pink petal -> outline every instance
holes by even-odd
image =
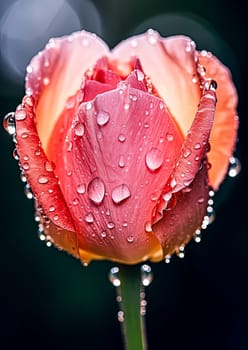
[[[162,185],[172,172],[174,161],[179,153],[182,141],[181,136],[161,100],[147,93],[130,87],[127,83],[123,82],[118,89],[98,95],[94,101],[90,101],[82,104],[76,116],[64,115],[67,125],[60,139],[61,154],[57,152],[57,157],[53,159],[56,165],[56,174],[60,181],[61,188],[76,226],[79,242],[79,249],[110,259],[131,263],[135,263],[150,258],[161,258],[161,247],[153,233],[144,229],[149,226],[152,209],[162,190]],[[107,114],[106,123],[98,123],[98,113]],[[76,130],[80,124],[83,133],[77,135]],[[55,132],[54,139],[58,136]]]
[[[55,224],[64,228],[70,231],[74,231],[74,225],[60,189],[57,178],[54,173],[54,164],[48,160],[41,145],[34,122],[34,113],[33,98],[27,96],[23,98],[23,103],[17,109],[15,114],[16,124],[16,130],[17,148],[22,168],[35,197],[42,209],[44,214]]]
[[[200,97],[200,92],[199,85],[193,82],[197,80],[197,67],[195,59],[195,49],[194,44],[190,38],[179,36],[169,37],[165,39],[160,37],[158,33],[150,29],[146,34],[144,34],[132,37],[122,42],[113,50],[112,54],[114,58],[124,61],[128,61],[131,55],[138,57],[140,60],[145,73],[150,77],[161,98],[163,98],[168,108],[176,120],[185,136],[191,125],[196,112]]]
[[[232,82],[230,71],[215,57],[211,53],[207,53],[205,50],[198,54],[199,62],[206,68],[206,75],[217,82],[218,86],[216,91],[217,97],[217,101],[215,117],[213,126],[210,137],[211,149],[208,155],[209,161],[211,165],[209,172],[210,185],[216,190],[222,181],[227,171],[229,160],[234,150],[237,138],[238,118],[236,109],[237,107],[237,93],[235,87]]]
[[[153,231],[159,240],[163,248],[164,256],[172,254],[177,251],[180,246],[184,246],[192,237],[197,229],[199,229],[206,211],[209,190],[207,176],[207,164],[205,163],[198,173],[191,186],[191,190],[186,192],[178,192],[175,206],[170,210],[165,210],[162,219],[152,226]]]
[[[203,160],[206,156],[206,152],[209,151],[209,138],[214,119],[216,102],[216,96],[214,91],[209,90],[205,90],[199,104],[198,110],[194,120],[182,147],[179,158],[177,162],[172,181],[174,185],[172,190],[173,194],[190,185],[198,172]]]
[[[83,31],[61,38],[51,39],[44,50],[33,58],[27,69],[26,86],[26,94],[34,96],[36,104],[36,114],[37,130],[44,149],[46,151],[47,144],[52,131],[57,120],[64,108],[67,99],[79,90],[85,71],[93,66],[99,57],[108,54],[109,50],[105,43],[94,35]]]

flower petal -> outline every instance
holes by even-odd
[[[58,153],[54,161],[56,165],[56,174],[60,181],[60,185],[69,207],[79,238],[79,249],[91,253],[111,259],[129,263],[134,263],[151,258],[155,259],[162,258],[161,247],[156,238],[149,228],[149,222],[154,204],[161,192],[161,184],[168,178],[172,171],[175,157],[178,156],[182,142],[181,136],[170,116],[162,100],[147,93],[133,88],[123,82],[118,89],[98,95],[95,100],[84,103],[80,106],[79,113],[69,120],[71,126],[64,131],[60,146],[63,157]],[[79,126],[83,127],[81,133],[75,132]],[[69,116],[64,115],[67,121]]]
[[[21,166],[33,192],[34,196],[43,210],[44,214],[48,217],[57,225],[74,232],[74,225],[59,186],[58,181],[54,173],[54,164],[48,160],[40,144],[40,142],[34,122],[34,102],[32,97],[25,96],[22,103],[17,109],[15,114],[16,124],[16,130],[17,148],[20,160]]]
[[[95,64],[95,63],[100,56],[108,54],[109,50],[105,43],[94,35],[83,31],[61,38],[51,39],[44,50],[33,58],[27,69],[26,86],[26,94],[34,96],[36,104],[36,116],[37,130],[42,143],[43,148],[46,152],[46,147],[50,136],[56,122],[61,113],[64,108],[67,98],[75,94],[80,87],[85,71]]]
[[[230,72],[215,56],[205,51],[198,54],[200,64],[204,66],[206,70],[206,75],[217,82],[218,86],[216,91],[217,97],[217,101],[215,117],[213,126],[210,137],[211,149],[208,155],[211,166],[209,173],[210,184],[216,191],[222,181],[227,171],[229,160],[234,150],[237,137],[238,121],[236,107],[237,109],[237,95],[236,90],[232,82]]]
[[[177,251],[180,246],[184,246],[191,239],[195,232],[201,225],[204,216],[206,212],[209,188],[208,186],[207,169],[207,165],[205,161],[202,168],[198,173],[191,186],[191,190],[184,192],[182,191],[177,194],[176,205],[170,210],[165,210],[162,219],[152,226],[153,231],[159,240],[163,248],[164,255],[170,255]]]
[[[161,38],[157,32],[150,30],[145,34],[132,37],[122,42],[113,49],[112,54],[114,58],[121,60],[128,60],[131,55],[138,57],[146,74],[151,78],[152,82],[161,98],[164,100],[168,108],[176,120],[185,136],[189,129],[197,109],[200,97],[200,92],[199,85],[193,82],[197,77],[197,67],[195,59],[195,46],[191,39],[183,36],[179,36],[169,37],[165,39]]]

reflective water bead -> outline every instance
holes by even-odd
[[[16,148],[14,149],[12,154],[14,159],[18,161],[19,159],[19,157],[17,149]]]
[[[163,162],[163,156],[162,152],[158,149],[157,148],[153,148],[148,152],[147,153],[145,159],[146,166],[151,170],[154,171],[160,168]]]
[[[88,195],[91,200],[96,204],[100,204],[103,200],[105,193],[105,186],[102,180],[98,177],[95,177],[89,184],[87,190]]]
[[[230,157],[229,163],[229,167],[228,174],[230,177],[235,177],[240,173],[241,169],[241,164],[238,158],[231,156],[233,157]]]
[[[93,223],[94,221],[94,217],[92,213],[90,212],[86,214],[85,217],[85,221],[88,223]]]
[[[129,243],[133,243],[134,241],[134,237],[132,235],[128,235],[130,236],[127,236],[127,242]]]
[[[171,260],[171,254],[170,256],[169,254],[165,256],[165,263],[169,264]]]
[[[152,271],[150,266],[146,264],[145,264],[141,266],[141,279],[143,286],[149,286],[153,279],[153,276]]]
[[[177,251],[177,256],[180,258],[184,258],[185,256],[185,247],[184,246],[180,246]]]
[[[86,186],[83,182],[82,184],[78,184],[76,189],[77,193],[82,194],[84,194],[86,191]]]
[[[121,134],[118,136],[118,140],[121,142],[124,142],[126,139],[125,135]]]
[[[196,243],[200,243],[201,241],[201,230],[199,229],[197,229],[194,234],[194,239]]]
[[[37,183],[44,184],[48,183],[49,179],[45,176],[43,175],[41,175],[39,176],[37,181],[39,182]]]
[[[145,224],[145,231],[149,233],[152,232],[152,226],[150,221],[147,221]]]
[[[6,115],[5,116],[3,120],[3,126],[6,131],[11,135],[14,135],[16,130],[15,123],[15,113],[13,112],[11,112]]]
[[[79,122],[75,125],[74,133],[75,131],[75,135],[80,137],[84,135],[85,131],[85,128],[83,123]]]
[[[108,222],[107,225],[107,226],[109,229],[113,229],[115,226],[116,225],[112,222]]]
[[[110,118],[110,116],[108,112],[103,111],[99,111],[97,114],[96,118],[97,122],[98,125],[102,126],[108,123],[108,122]]]
[[[28,199],[32,199],[33,197],[33,195],[29,185],[27,183],[24,188],[24,193],[25,195]]]
[[[16,111],[15,116],[15,120],[21,121],[26,119],[26,111],[22,109],[20,109]]]
[[[127,185],[125,184],[121,184],[113,189],[112,192],[111,196],[114,203],[118,204],[120,203],[131,196],[131,193]]]
[[[121,282],[119,276],[119,269],[118,267],[114,267],[110,269],[109,276],[108,275],[109,279],[109,280],[115,287],[119,287],[121,284]]]

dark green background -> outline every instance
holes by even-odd
[[[219,44],[214,43],[188,22],[168,20],[168,27],[164,20],[156,27],[165,35],[178,33],[191,35],[197,42],[199,49],[210,49],[231,68],[240,98],[238,110],[241,122],[237,155],[242,160],[243,169],[240,175],[233,180],[227,179],[216,197],[216,220],[203,234],[203,241],[198,245],[192,241],[187,247],[184,260],[174,257],[171,264],[151,264],[154,275],[154,281],[147,289],[147,329],[149,350],[174,348],[196,350],[211,349],[242,350],[248,348],[248,303],[248,271],[247,267],[248,247],[247,212],[246,198],[247,194],[247,117],[246,113],[247,93],[247,16],[244,4],[240,1],[193,1],[158,0],[146,1],[136,0],[116,1],[112,0],[98,1],[94,2],[101,15],[103,26],[102,37],[112,46],[131,34],[140,23],[153,16],[172,13],[195,19],[217,39]],[[0,164],[1,168],[0,197],[1,201],[0,280],[0,315],[1,319],[0,342],[7,348],[18,339],[22,345],[31,344],[35,349],[37,345],[67,349],[77,346],[78,349],[122,349],[120,328],[117,319],[117,307],[114,288],[108,281],[107,275],[112,263],[104,262],[94,262],[86,269],[76,260],[53,248],[48,248],[37,239],[37,226],[33,219],[33,203],[23,196],[23,185],[19,180],[19,173],[17,163],[12,157],[13,146],[9,136],[1,128],[0,133]],[[23,95],[24,82],[17,84],[6,77],[3,64],[0,68],[0,108],[2,117],[8,112],[14,110]],[[79,14],[83,12],[83,1],[69,1]]]

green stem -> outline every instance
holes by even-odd
[[[121,283],[119,289],[121,300],[121,308],[123,313],[124,319],[122,323],[123,336],[125,343],[126,350],[147,350],[146,337],[144,325],[144,316],[141,316],[141,306],[140,308],[141,300],[141,293],[143,289],[141,283],[141,273],[140,266],[137,265],[133,266],[123,265],[119,265],[119,278]]]

